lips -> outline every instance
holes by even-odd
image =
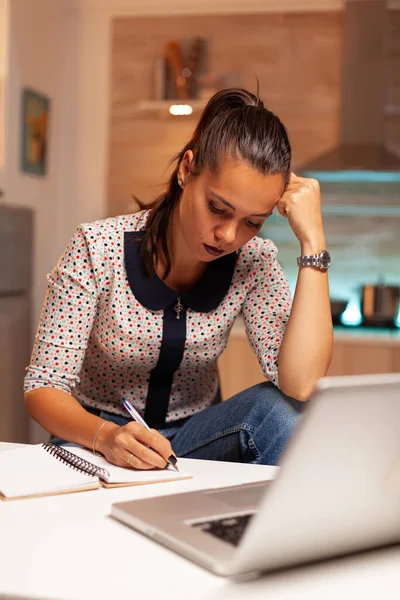
[[[224,251],[218,248],[204,244],[204,246],[206,250],[210,255],[214,256],[218,256],[222,255]]]

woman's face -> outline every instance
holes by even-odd
[[[178,176],[184,183],[179,208],[180,225],[186,245],[195,259],[204,262],[208,262],[223,255],[234,252],[258,233],[264,221],[271,213],[284,191],[284,180],[282,175],[262,175],[244,161],[227,160],[222,163],[218,175],[206,169],[199,176],[193,177],[189,170],[192,153],[188,151],[181,163]]]

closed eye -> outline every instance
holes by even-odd
[[[249,226],[255,229],[259,229],[261,227],[262,223],[258,223],[252,222],[248,220],[246,222],[248,226]]]
[[[226,210],[224,209],[220,209],[215,206],[211,201],[209,201],[208,206],[211,211],[217,214],[219,214],[221,215],[226,213]]]
[[[216,206],[215,205],[212,201],[209,201],[208,204],[209,209],[214,213],[220,215],[224,215],[228,212],[224,209],[221,209]],[[257,230],[261,228],[262,224],[263,223],[257,223],[246,219],[245,221],[248,226],[252,228]]]

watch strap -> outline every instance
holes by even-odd
[[[320,256],[317,254],[314,255],[305,255],[297,257],[297,265],[300,266],[312,266],[319,267],[321,263]]]

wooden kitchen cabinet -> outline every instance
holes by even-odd
[[[331,376],[375,373],[388,373],[393,372],[393,361],[394,351],[393,347],[387,345],[383,346],[376,342],[343,342],[335,339],[333,356],[330,367],[327,374]]]
[[[329,376],[351,375],[360,374],[400,372],[400,337],[394,337],[393,341],[358,337],[352,339],[335,336],[332,361],[328,372]],[[263,374],[256,358],[243,331],[237,333],[233,330],[226,349],[218,361],[221,385],[222,398],[226,399],[249,387],[265,380]]]
[[[393,356],[393,372],[400,373],[400,345],[399,347],[394,349]]]

